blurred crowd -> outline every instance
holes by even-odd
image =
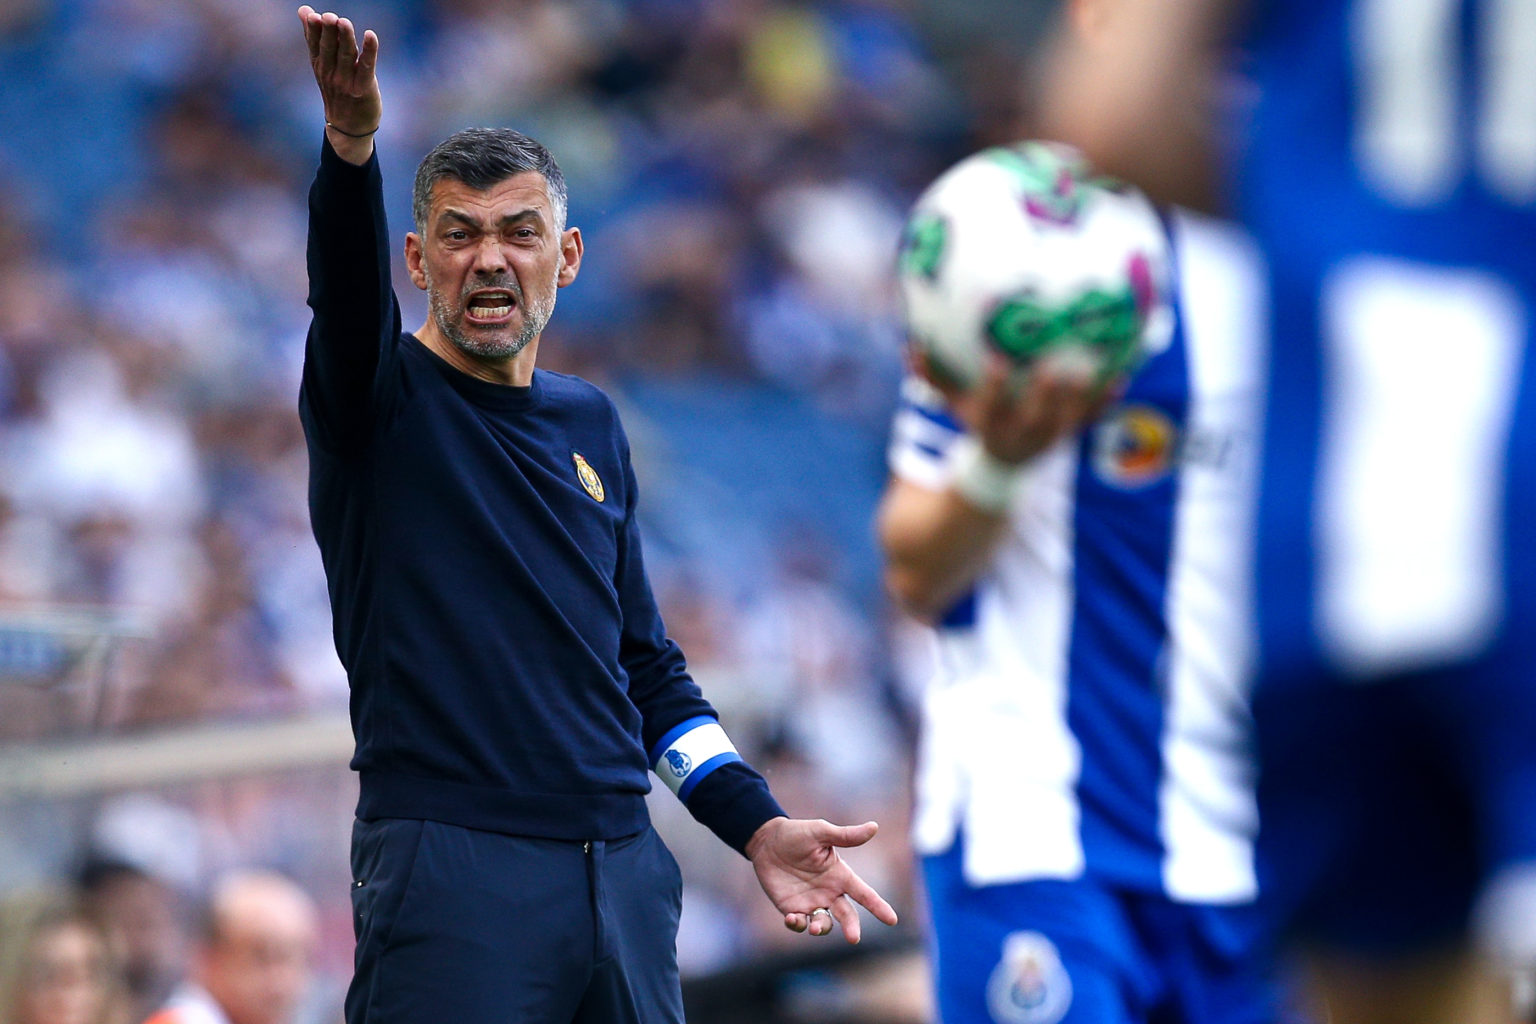
[[[906,205],[940,169],[978,146],[1017,137],[1022,110],[1019,55],[1053,5],[977,0],[360,0],[342,12],[379,33],[386,114],[378,139],[394,235],[404,237],[414,162],[446,133],[469,124],[514,125],[548,144],[563,164],[588,252],[579,283],[566,291],[540,352],[541,365],[589,376],[619,400],[634,440],[650,569],[670,627],[740,744],[794,812],[886,823],[881,864],[860,867],[901,901],[909,872],[903,838],[911,691],[891,650],[893,624],[877,594],[870,520],[902,355],[890,269]],[[325,584],[306,516],[306,456],[294,406],[305,330],[305,193],[320,150],[321,118],[293,6],[261,0],[0,0],[0,520],[0,742],[54,741],[219,720],[269,719],[344,709],[347,687],[332,646]],[[746,870],[670,802],[654,809],[691,882],[682,940],[684,969],[705,970],[783,940]],[[3,803],[0,816],[48,836],[0,874],[0,885],[56,881],[105,835],[100,801],[58,812]],[[346,798],[308,777],[260,787],[291,834],[311,830],[342,850]],[[38,918],[51,941],[85,949],[99,938],[62,902]],[[152,795],[210,847],[204,789]],[[224,844],[222,856],[197,859],[176,884],[206,892],[215,869],[257,856]],[[400,291],[407,328],[425,319],[420,295]],[[0,1022],[40,1020],[5,1005]]]
[[[0,904],[0,1019],[12,1024],[305,1024],[336,1019],[334,995],[313,984],[320,922],[314,900],[289,878],[271,871],[243,870],[220,877],[197,907],[164,880],[124,861],[93,860],[82,865],[70,888],[52,888],[14,894]]]

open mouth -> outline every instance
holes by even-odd
[[[514,296],[507,290],[486,290],[473,293],[466,302],[465,307],[466,318],[474,323],[489,324],[505,321],[511,314],[516,304]]]

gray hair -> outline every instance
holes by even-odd
[[[425,233],[433,188],[438,181],[446,179],[459,181],[475,190],[486,190],[519,173],[535,170],[545,178],[557,231],[564,231],[568,201],[566,181],[550,150],[537,141],[510,128],[468,128],[455,133],[433,148],[423,159],[417,169],[412,194],[413,219],[418,233]]]

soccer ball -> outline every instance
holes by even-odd
[[[1150,201],[1129,186],[1096,175],[1075,150],[1055,143],[1030,142],[987,150],[963,160],[937,179],[916,202],[905,228],[898,264],[909,339],[937,378],[964,390],[981,379],[991,351],[1000,353],[1016,366],[1014,379],[1021,382],[1040,361],[1102,381],[1132,371],[1143,359],[1167,346],[1172,333],[1171,258],[1166,231]]]

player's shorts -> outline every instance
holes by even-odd
[[[355,973],[346,1001],[347,1024],[419,1024],[430,1021],[481,1024],[681,1024],[683,1012],[675,948],[681,897],[681,877],[675,860],[652,828],[624,839],[585,843],[510,836],[420,820],[380,819],[355,823],[352,849],[354,926],[357,938]]]
[[[1263,951],[1258,915],[1251,905],[1228,907],[1179,904],[1157,895],[1117,891],[1092,880],[1041,880],[975,887],[964,881],[959,842],[948,852],[922,859],[931,914],[937,1000],[943,1024],[1205,1024],[1271,1024],[1280,1019],[1279,1001]]]
[[[1261,891],[1278,919],[1305,941],[1350,953],[1387,958],[1439,949],[1464,939],[1479,892],[1491,877],[1536,864],[1536,683],[1532,663],[1511,644],[1472,665],[1363,683],[1319,677],[1306,682],[1261,680],[1254,699],[1261,765],[1259,860]],[[1536,940],[1536,919],[1524,924],[1525,937],[1505,936],[1524,947]]]

